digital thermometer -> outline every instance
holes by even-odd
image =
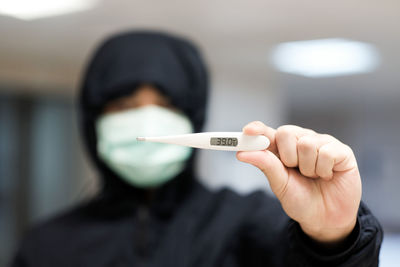
[[[255,136],[245,135],[241,132],[206,132],[202,133],[199,133],[176,135],[153,137],[137,137],[137,141],[145,141],[172,144],[204,149],[222,150],[231,151],[250,151],[265,150],[269,146],[270,142],[266,136],[259,135]]]

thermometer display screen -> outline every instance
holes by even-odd
[[[210,145],[219,146],[230,146],[234,147],[238,145],[238,140],[237,138],[225,137],[214,137],[210,139]]]

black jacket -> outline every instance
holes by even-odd
[[[94,123],[105,103],[111,99],[130,93],[140,83],[153,83],[165,94],[171,98],[172,103],[188,115],[197,131],[201,130],[205,117],[208,82],[206,69],[196,48],[186,40],[170,35],[152,32],[135,32],[114,36],[100,46],[88,67],[81,90],[80,106],[82,129],[89,154],[98,168],[103,184],[101,192],[92,200],[37,226],[27,234],[13,262],[13,267],[34,266],[174,266],[377,266],[382,234],[380,225],[367,208],[361,203],[356,227],[343,246],[332,250],[320,247],[305,236],[298,224],[287,217],[277,200],[262,192],[255,192],[245,197],[226,189],[214,193],[198,183],[193,171],[194,153],[183,172],[162,187],[154,190],[146,190],[135,188],[127,184],[108,168],[97,156]]]

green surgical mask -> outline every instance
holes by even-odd
[[[184,169],[187,159],[191,156],[192,149],[188,147],[166,144],[146,142],[142,142],[135,140],[139,136],[153,136],[191,133],[193,130],[190,120],[184,115],[156,105],[149,105],[125,111],[100,116],[96,123],[96,131],[98,140],[97,149],[99,157],[117,174],[127,182],[137,187],[144,188],[160,186],[178,175]]]

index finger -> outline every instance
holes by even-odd
[[[267,137],[270,141],[270,146],[269,144],[268,150],[277,155],[278,153],[276,144],[275,139],[276,131],[275,129],[265,125],[265,124],[260,121],[254,121],[247,124],[247,125],[243,127],[243,133],[246,135],[263,135]]]

